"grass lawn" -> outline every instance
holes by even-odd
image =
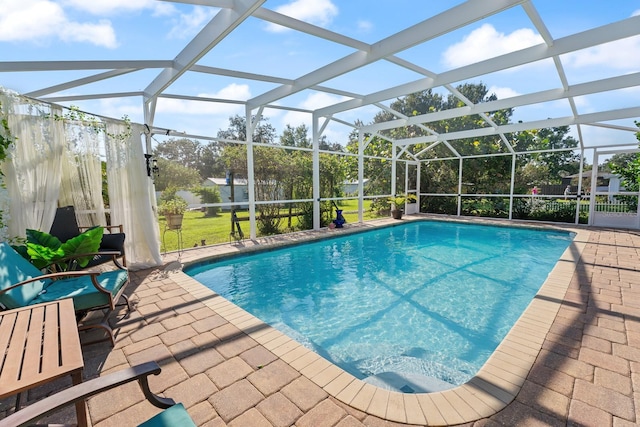
[[[183,248],[188,248],[204,244],[208,245],[231,242],[231,219],[230,212],[222,212],[214,217],[206,217],[202,211],[189,211],[184,214],[182,229]],[[165,231],[165,219],[161,215],[159,225],[162,252],[178,250],[178,236],[177,232],[170,230]],[[358,222],[357,208],[358,208],[357,200],[348,200],[339,204],[347,223]],[[365,201],[364,221],[381,217],[368,210],[371,201]],[[249,221],[240,221],[240,225],[246,239],[249,235]],[[240,212],[237,217],[242,218],[248,217],[248,212]],[[297,218],[293,218],[292,224],[294,228],[298,225]],[[284,217],[282,223],[285,228],[287,221]],[[335,219],[335,210],[331,213]],[[283,233],[289,232],[283,229]]]

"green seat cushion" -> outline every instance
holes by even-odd
[[[196,427],[182,403],[179,403],[174,405],[139,425],[139,427]]]
[[[0,290],[5,289],[22,281],[40,276],[44,274],[32,264],[19,254],[5,241],[0,244]],[[19,287],[4,293],[0,294],[0,302],[5,308],[10,309],[22,307],[29,305],[50,282],[50,280],[39,280]]]
[[[106,295],[96,289],[92,282],[91,277],[89,275],[78,277],[51,281],[44,291],[33,300],[32,304],[54,301],[71,297],[73,299],[75,311],[86,310],[102,306],[108,305],[110,298]],[[101,273],[98,277],[98,282],[114,296],[119,292],[123,285],[127,282],[128,274],[127,270],[114,270]]]

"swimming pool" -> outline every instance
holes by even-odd
[[[408,392],[441,390],[464,383],[475,374],[491,354],[529,303],[573,237],[571,233],[522,228],[500,227],[437,221],[416,221],[411,223],[206,263],[187,268],[185,272],[214,291],[310,348],[358,378],[383,387]]]

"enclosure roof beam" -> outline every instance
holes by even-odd
[[[123,69],[113,70],[64,83],[28,93],[25,95],[32,97],[40,97],[54,93],[61,92],[76,87],[119,76],[140,70],[139,69]]]
[[[301,77],[292,85],[283,85],[254,98],[249,101],[249,105],[252,109],[259,105],[268,104],[320,83],[331,79],[389,56],[441,35],[447,33],[523,2],[523,0],[496,0],[489,2],[482,0],[470,0],[446,11],[373,44],[367,51],[359,51],[351,54]],[[331,112],[322,115],[330,116]]]
[[[581,115],[577,117],[571,117],[553,118],[498,126],[497,128],[490,127],[467,130],[420,137],[397,140],[396,143],[399,145],[423,143],[430,143],[439,140],[452,140],[488,136],[500,134],[505,134],[529,130],[583,124],[589,124],[595,122],[640,117],[640,107],[631,107],[629,108],[619,109],[586,114]]]
[[[444,72],[432,79],[428,78],[421,79],[367,95],[361,100],[350,100],[317,110],[319,115],[329,115],[359,107],[365,104],[380,102],[402,95],[471,79],[484,75],[568,53],[640,34],[640,14],[626,19],[555,40],[554,46],[548,46],[544,43]]]
[[[395,128],[399,127],[450,119],[459,117],[521,106],[558,100],[570,97],[574,97],[632,87],[640,86],[640,72],[633,73],[570,86],[567,90],[561,89],[552,89],[478,104],[414,116],[404,119],[395,120],[364,126],[367,131],[375,131]]]
[[[233,70],[194,64],[189,71],[195,72],[250,80],[255,81],[260,81],[285,85],[291,85],[296,82],[292,79],[288,79],[266,75],[245,72],[241,72]],[[338,95],[351,98],[362,98],[362,95],[347,91],[319,85],[317,85],[309,88],[309,89]]]
[[[243,79],[256,81],[260,81],[279,84],[292,84],[293,80],[284,78],[252,73],[214,67],[195,64],[191,67],[190,71],[214,75],[230,77]]]
[[[323,28],[279,13],[262,7],[253,12],[253,17],[262,19],[269,22],[291,29],[346,46],[362,51],[369,51],[370,45],[366,43]]]
[[[212,19],[187,45],[175,58],[172,66],[163,70],[144,90],[146,97],[150,99],[155,98],[221,41],[267,0],[235,0],[233,8],[221,9]]]
[[[583,125],[606,128],[617,130],[625,131],[638,132],[638,128],[631,127],[627,126],[622,126],[613,124],[603,123],[598,123],[595,122],[591,123],[586,123]]]
[[[0,62],[0,72],[16,72],[49,71],[91,70],[129,69],[160,68],[172,67],[173,61],[169,60],[96,60],[94,61],[14,61]]]
[[[38,99],[40,99],[49,102],[65,102],[81,100],[108,99],[106,98],[119,98],[141,96],[145,94],[141,91],[133,91],[131,92],[107,93],[102,93],[86,95],[80,95],[82,94],[74,95],[58,96],[42,97]]]

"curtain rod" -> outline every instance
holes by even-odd
[[[72,108],[55,103],[35,98],[10,90],[0,87],[0,91],[4,92],[5,94],[9,94],[13,93],[17,96],[23,98],[32,102],[40,103],[45,105],[54,106],[71,111]],[[130,123],[135,124],[145,127],[150,134],[163,134],[168,135],[173,132],[178,132],[172,129],[159,127],[155,126],[150,130],[150,128],[147,124],[143,124],[135,122]],[[73,110],[86,114],[93,116],[102,120],[123,121],[123,119],[118,119],[82,110],[76,107]]]

